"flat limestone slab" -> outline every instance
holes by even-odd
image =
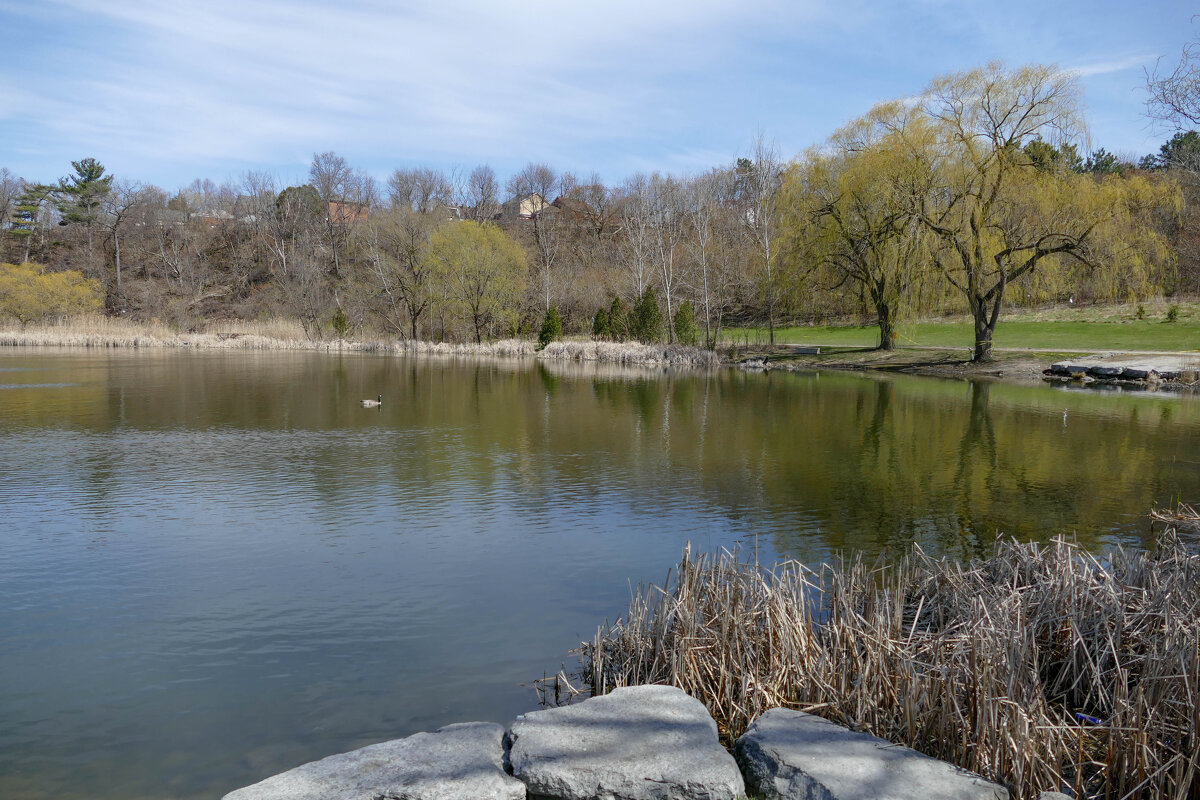
[[[1008,789],[947,763],[864,733],[857,733],[829,721],[802,712],[777,708],[763,713],[736,742],[736,751],[751,794],[772,800],[781,798],[811,800],[1008,800]]]
[[[385,742],[306,764],[226,795],[223,800],[449,800],[525,800],[525,785],[503,772],[503,725],[476,722],[450,725],[432,733],[421,733],[402,739]]]
[[[1153,373],[1160,378],[1168,380],[1176,378],[1185,372],[1200,370],[1200,357],[1189,355],[1160,355],[1132,353],[1090,357],[1057,362],[1051,365],[1049,369],[1052,374],[1065,376],[1083,374],[1104,378],[1112,377],[1145,380]]]
[[[744,793],[744,783],[734,758],[719,744],[716,724],[702,704],[677,688],[664,686],[627,687],[574,705],[529,713],[517,718],[509,733],[512,774],[526,783],[530,797],[569,800],[733,800]]]

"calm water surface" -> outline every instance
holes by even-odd
[[[915,539],[932,552],[983,554],[1001,532],[1032,540],[1073,532],[1090,547],[1145,541],[1152,504],[1200,499],[1200,402],[1174,396],[1110,395],[927,379],[818,374],[666,374],[595,368],[292,353],[95,352],[0,350],[0,798],[210,798],[308,760],[460,720],[508,721],[535,703],[527,682],[573,661],[568,651],[624,607],[631,583],[661,579],[689,540],[699,549],[757,545],[761,557],[791,556],[815,563],[846,547],[885,556]],[[364,410],[357,401],[381,393],[384,407]]]

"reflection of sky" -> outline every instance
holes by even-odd
[[[1055,508],[1054,522],[1096,507],[1104,516],[1141,514],[1147,497],[1199,485],[1200,405],[1184,401],[1066,395],[1047,389],[915,380],[875,381],[851,376],[589,374],[314,354],[0,354],[0,370],[25,389],[0,392],[0,607],[0,796],[103,796],[210,796],[308,759],[468,718],[506,721],[533,703],[529,680],[574,662],[567,651],[623,609],[632,582],[661,581],[689,538],[700,550],[758,542],[763,561],[782,551],[812,562],[848,545],[878,554],[906,536],[954,552],[980,544],[962,545],[960,524]],[[383,391],[385,408],[365,411],[356,401]],[[1092,485],[1096,460],[1120,485]],[[1065,451],[1052,471],[1032,463]]]

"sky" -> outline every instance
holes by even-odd
[[[247,171],[268,171],[283,185],[304,182],[313,154],[332,150],[382,181],[396,168],[427,166],[465,171],[488,163],[502,179],[533,161],[616,184],[638,171],[696,174],[748,153],[760,133],[790,159],[881,101],[918,94],[932,78],[1001,59],[1005,64],[1048,63],[1077,72],[1084,90],[1092,146],[1133,157],[1156,151],[1173,131],[1146,119],[1144,70],[1177,62],[1183,44],[1200,35],[1200,8],[1175,0],[1009,0],[896,0],[607,0],[435,1],[379,0],[0,0],[0,165],[29,180],[50,181],[70,173],[70,161],[94,156],[119,178],[176,189],[198,178],[237,183]]]

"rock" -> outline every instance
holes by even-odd
[[[763,713],[736,742],[736,752],[750,792],[767,799],[784,798],[838,800],[1008,800],[1008,790],[965,770],[864,733],[853,732],[832,722],[802,712],[777,708]]]
[[[1071,796],[1057,791],[1042,791],[1039,796],[1039,800],[1072,800]]]
[[[1128,365],[1123,368],[1121,375],[1122,378],[1134,380],[1144,380],[1148,378],[1151,373],[1155,372],[1154,368],[1147,365]]]
[[[402,739],[385,742],[306,764],[226,795],[227,800],[525,800],[525,785],[503,772],[503,725],[475,722],[450,725],[432,733],[421,733]]]
[[[744,794],[744,784],[734,758],[719,744],[716,724],[701,703],[673,686],[638,686],[623,688],[579,704],[533,712],[518,717],[508,734],[511,773],[527,785],[530,797],[569,800],[596,798],[603,800],[732,800]]]
[[[1122,365],[1109,365],[1094,365],[1088,370],[1090,374],[1099,377],[1113,377],[1120,376],[1124,369]]]

